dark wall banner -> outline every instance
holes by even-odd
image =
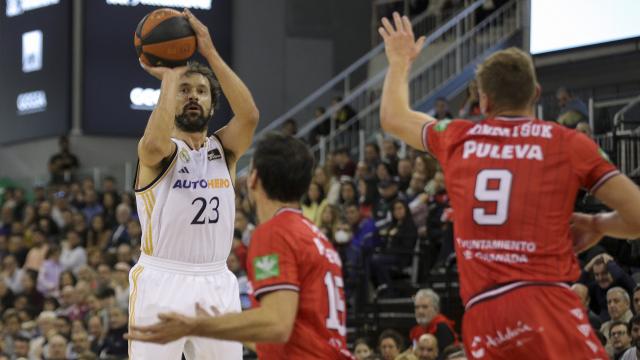
[[[3,47],[0,51],[0,144],[4,144],[42,137],[61,135],[69,131],[70,121],[71,46],[71,0],[5,0],[0,5],[0,43]]]
[[[209,28],[214,44],[225,60],[230,63],[231,25],[231,0],[93,0],[84,2],[85,11],[84,32],[83,133],[88,134],[137,137],[142,135],[145,126],[159,95],[160,82],[148,74],[140,67],[133,44],[134,32],[139,21],[148,13],[158,8],[171,7],[180,11],[186,6]],[[216,111],[211,128],[215,129],[229,119],[229,111],[224,105]],[[196,60],[204,62],[201,57],[197,55]]]

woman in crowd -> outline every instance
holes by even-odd
[[[310,220],[314,222],[314,224],[318,225],[322,222],[320,218],[323,210],[328,205],[323,188],[319,184],[312,182],[307,190],[307,194],[303,197],[302,202],[302,207],[303,215]]]

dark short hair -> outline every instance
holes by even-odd
[[[307,146],[301,141],[293,137],[277,133],[269,133],[257,142],[252,162],[253,169],[255,169],[265,191],[269,199],[287,202],[299,201],[306,192],[311,182],[314,160]]]
[[[630,323],[629,323],[622,321],[614,321],[610,324],[609,331],[609,336],[611,337],[612,332],[614,328],[615,327],[619,326],[623,326],[626,328],[627,332],[627,333],[629,336],[631,331],[630,327]]]
[[[404,348],[404,342],[403,338],[401,334],[395,330],[391,329],[386,329],[380,334],[378,343],[380,344],[384,339],[388,339],[389,338],[393,340],[396,344],[397,347],[401,352]]]
[[[632,328],[634,324],[635,325],[640,326],[640,314],[635,314],[630,320],[628,324],[629,324],[629,328]]]
[[[379,154],[380,153],[380,149],[378,144],[374,142],[368,142],[365,147],[372,147],[375,151],[375,152]]]
[[[218,100],[221,93],[221,88],[219,83],[215,75],[211,69],[207,66],[200,63],[196,61],[190,61],[186,64],[188,68],[184,75],[187,76],[194,74],[199,74],[205,77],[208,81],[210,89],[211,95],[211,102],[212,110],[216,108],[218,104]]]

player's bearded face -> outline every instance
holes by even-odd
[[[175,118],[175,123],[178,128],[183,131],[193,133],[203,132],[206,129],[211,118],[210,113],[210,109],[205,109],[200,103],[193,101],[189,101],[183,106],[183,110],[181,114],[177,114]]]

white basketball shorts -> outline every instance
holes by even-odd
[[[142,254],[140,260],[131,270],[129,276],[130,291],[129,308],[129,325],[148,325],[158,322],[157,314],[165,312],[176,312],[194,317],[196,302],[207,309],[213,306],[222,313],[240,312],[241,308],[237,278],[227,267],[225,262],[206,264],[192,264],[163,259]],[[163,345],[134,341],[129,341],[129,360],[157,360],[161,359],[180,360],[183,352],[187,360],[197,359],[199,360],[242,359],[242,343],[197,337],[186,337]]]

